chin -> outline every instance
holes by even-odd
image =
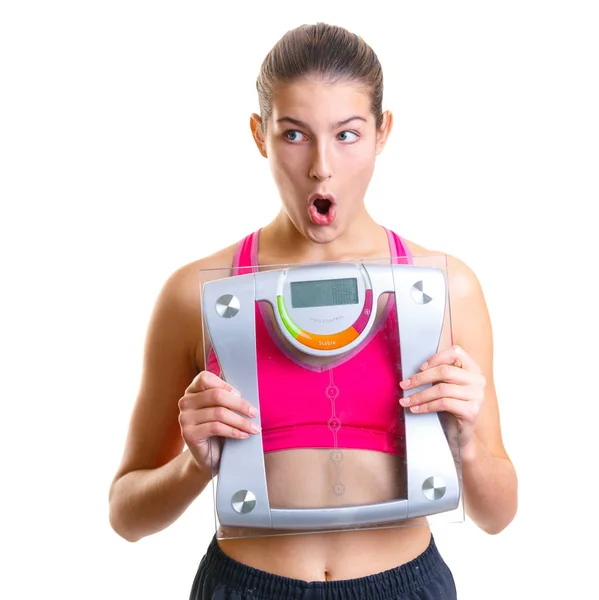
[[[318,244],[327,244],[336,240],[342,233],[340,229],[334,224],[324,226],[320,226],[309,223],[302,233],[311,241]]]

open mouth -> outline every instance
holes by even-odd
[[[317,225],[331,225],[335,218],[336,206],[334,196],[327,194],[315,194],[310,198],[309,207],[309,212],[312,222]]]
[[[318,198],[313,201],[313,203],[317,211],[321,215],[325,215],[328,213],[332,203],[330,200],[323,198]]]

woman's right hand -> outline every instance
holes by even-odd
[[[247,439],[250,435],[260,433],[260,428],[251,419],[257,415],[257,410],[247,401],[241,398],[239,392],[212,372],[202,371],[196,376],[179,401],[179,420],[182,437],[201,470],[212,470],[215,475],[219,465],[223,438]]]

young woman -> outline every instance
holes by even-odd
[[[365,209],[364,198],[377,159],[392,129],[392,114],[382,111],[383,76],[376,54],[361,38],[341,28],[318,23],[288,32],[266,56],[257,83],[261,115],[250,116],[251,133],[261,154],[268,159],[281,199],[282,208],[274,220],[235,245],[176,270],[159,295],[148,330],[142,381],[132,417],[123,459],[110,490],[110,521],[116,532],[132,542],[172,524],[211,481],[210,439],[264,435],[266,469],[272,478],[291,467],[317,475],[324,468],[320,447],[301,448],[280,436],[274,441],[265,415],[262,433],[256,428],[251,405],[205,364],[198,280],[200,269],[262,265],[437,254],[377,224]],[[437,551],[425,518],[415,526],[300,535],[214,539],[202,561],[191,592],[191,599],[292,598],[379,598],[448,599],[457,597],[451,572]],[[409,398],[409,411],[446,411],[455,415],[460,431],[465,506],[469,517],[488,533],[499,533],[513,520],[517,505],[517,478],[502,441],[492,365],[492,333],[484,297],[475,274],[458,258],[448,258],[454,344],[433,355],[412,380],[379,382],[373,402],[406,404],[400,391],[433,383]],[[269,338],[269,331],[257,323],[257,343],[269,344],[280,369],[291,363],[282,345]],[[344,363],[348,369],[370,360],[384,336],[376,334],[363,351]],[[363,473],[389,471],[389,453],[378,452],[367,466],[356,457]],[[365,376],[354,391],[356,398],[364,398],[375,389]],[[344,448],[349,455],[359,457],[357,448]],[[218,444],[213,444],[213,460],[218,461]],[[277,501],[286,501],[284,489]]]

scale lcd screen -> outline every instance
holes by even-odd
[[[290,282],[292,307],[295,308],[304,308],[353,304],[358,304],[358,287],[356,278],[344,278],[342,279],[314,280],[310,281]]]

